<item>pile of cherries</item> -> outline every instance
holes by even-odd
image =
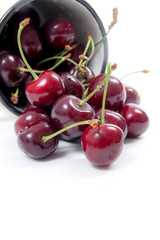
[[[90,34],[87,35],[88,40],[85,47],[76,40],[76,30],[73,24],[68,19],[60,18],[56,18],[50,19],[46,22],[41,30],[37,30],[38,19],[36,14],[31,10],[16,15],[7,26],[7,31],[1,37],[0,41],[6,43],[12,37],[14,46],[13,51],[1,49],[0,54],[0,85],[2,90],[7,94],[8,98],[12,100],[13,104],[22,104],[26,109],[20,114],[16,121],[14,126],[20,149],[32,158],[42,159],[57,150],[59,139],[67,141],[73,141],[81,138],[82,149],[87,159],[97,166],[107,166],[117,159],[122,151],[125,138],[128,137],[132,138],[140,136],[147,130],[149,123],[149,118],[139,105],[140,103],[140,97],[137,91],[132,87],[122,83],[120,80],[112,75],[115,65],[108,64],[106,73],[95,76],[93,71],[88,65],[89,61],[94,55],[94,49],[95,45]],[[6,44],[2,44],[3,48]]]

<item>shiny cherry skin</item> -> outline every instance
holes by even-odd
[[[83,81],[85,84],[88,83],[90,84],[95,77],[95,75],[93,71],[88,66],[85,68],[85,72],[83,72],[79,70],[76,77],[81,83]],[[76,71],[75,66],[71,68],[70,67],[69,72],[70,74],[74,75],[75,71]]]
[[[130,103],[134,103],[139,105],[140,103],[140,96],[136,89],[131,86],[127,85],[129,84],[123,83],[124,86],[126,91],[126,99],[125,104]]]
[[[76,36],[75,29],[72,23],[68,20],[64,18],[54,18],[47,21],[44,27],[44,34],[46,41],[48,44],[50,46],[56,49],[64,49],[65,47],[65,45],[72,45],[75,40]]]
[[[15,122],[14,127],[16,135],[17,134],[22,130],[29,125],[33,124],[38,121],[43,121],[50,122],[50,120],[49,116],[44,110],[36,108],[31,108],[29,109],[28,109],[21,113]]]
[[[30,126],[29,125],[19,132],[17,136],[18,138],[18,145],[22,151],[32,158],[39,159],[45,158],[47,156],[52,153],[57,149],[58,143],[58,137],[55,137],[51,139],[45,143],[42,142],[42,137],[50,135],[55,132],[54,128],[53,127],[49,122],[43,121],[40,121],[36,122]]]
[[[20,85],[25,78],[26,77],[26,73],[19,71],[19,67],[20,67],[24,68],[25,66],[21,59],[16,55],[12,53],[7,51],[2,51],[4,52],[0,52],[0,85],[2,85],[6,87],[16,87]]]
[[[120,80],[115,77],[111,76],[110,75],[109,79],[107,92],[105,108],[110,109],[116,111],[121,109],[126,99],[126,92],[124,87]],[[90,98],[89,103],[96,109],[101,108],[102,104],[103,95],[105,83],[103,86]],[[91,83],[89,87],[88,94],[90,94],[93,90],[97,88],[102,81],[103,81],[107,74],[103,73],[99,75],[91,82]]]
[[[143,134],[148,129],[149,123],[149,119],[147,115],[142,109],[139,105],[131,103],[127,103],[129,104],[124,105],[120,112],[120,113],[125,119],[127,123],[128,128],[128,132],[127,137],[137,137]]]
[[[85,90],[85,88],[83,84],[76,78],[74,76],[67,72],[62,72],[60,73],[59,74],[59,75],[63,82],[65,86],[65,92],[66,94],[70,94],[75,96],[79,98],[81,98]]]
[[[105,109],[104,111],[104,115],[105,123],[108,124],[112,124],[117,126],[121,128],[124,134],[124,139],[127,135],[128,129],[126,121],[119,113],[111,110]],[[102,111],[103,110],[99,109],[95,111],[96,115],[95,114],[95,118],[101,120],[101,115]]]
[[[84,153],[86,157],[93,165],[100,166],[107,166],[114,162],[119,156],[122,151],[124,142],[124,136],[123,132],[118,126],[110,124],[100,124],[95,127],[89,126],[83,133],[81,138],[82,148]]]
[[[40,108],[50,108],[57,99],[62,96],[65,92],[65,88],[63,83],[59,75],[52,71],[48,70],[46,70],[41,74],[37,80],[34,80],[28,83],[25,88],[25,93],[28,100],[31,104],[36,106]]]
[[[21,42],[24,53],[26,57],[29,61],[32,61],[39,58],[41,56],[43,48],[42,43],[41,37],[40,36],[38,32],[32,25],[27,25],[23,30],[21,36]]]
[[[81,101],[82,100],[72,95],[64,95],[56,101],[56,102],[53,106],[51,112],[51,121],[56,130],[59,130],[64,128],[72,124],[82,121],[94,119],[95,115],[95,111],[93,109],[90,105],[86,103],[81,107],[79,105]],[[88,125],[80,125],[65,131],[61,135],[62,138],[69,141],[80,137],[82,134],[84,130]]]

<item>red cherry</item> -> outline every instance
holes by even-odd
[[[140,103],[140,96],[138,92],[136,91],[137,90],[127,84],[123,84],[125,88],[126,92],[126,99],[125,104],[130,103],[134,103],[139,105]]]
[[[124,103],[126,98],[126,92],[122,83],[116,78],[112,76],[110,76],[109,79],[107,92],[106,101],[106,108],[109,109],[116,111],[116,110],[120,110]],[[95,109],[97,109],[101,108],[102,104],[103,95],[105,83],[90,99],[89,102]],[[89,87],[88,94],[89,94],[99,86],[106,76],[107,75],[103,73],[103,74],[98,75],[91,83]]]
[[[38,121],[42,120],[47,122],[51,122],[50,121],[48,114],[43,110],[36,108],[31,108],[24,111],[24,112],[20,114],[16,121],[14,125],[14,127],[16,134],[20,133],[18,132],[24,129],[23,128],[27,127],[29,125],[33,124]]]
[[[64,128],[72,124],[82,121],[94,119],[95,115],[95,113],[93,109],[89,104],[85,103],[82,107],[78,105],[81,103],[81,99],[78,98],[72,95],[64,95],[56,101],[56,102],[53,106],[51,112],[51,120],[56,130],[59,130]],[[66,140],[72,140],[81,136],[84,130],[88,125],[80,125],[82,126],[77,126],[66,131],[61,134],[62,138]]]
[[[32,60],[34,60],[40,57],[42,53],[42,41],[40,36],[38,32],[33,26],[29,25],[23,29],[21,36],[21,42],[24,53],[27,59],[31,61]]]
[[[40,121],[36,122],[30,126],[29,125],[18,133],[18,145],[23,152],[24,152],[32,158],[34,158],[39,159],[44,158],[55,151],[57,149],[58,143],[58,137],[55,137],[51,139],[45,143],[42,142],[42,138],[43,136],[47,136],[55,132],[54,128],[53,127],[49,122],[43,121]]]
[[[124,136],[123,132],[118,126],[110,124],[100,124],[95,127],[89,126],[83,133],[81,138],[82,148],[86,157],[89,161],[95,165],[100,166],[107,166],[114,162],[119,156],[122,151],[123,147],[124,140]]]
[[[21,59],[16,55],[7,51],[4,51],[0,52],[0,85],[2,85],[6,87],[15,87],[19,86],[26,76],[26,73],[19,71],[19,67],[24,68],[25,66]]]
[[[45,38],[49,46],[50,46],[57,49],[64,49],[65,47],[65,45],[72,45],[75,40],[76,35],[74,27],[72,23],[68,20],[64,18],[56,18],[48,20],[44,27],[44,32]]]
[[[104,111],[104,115],[105,123],[110,124],[116,125],[117,126],[121,128],[124,134],[124,138],[126,137],[128,130],[127,124],[125,119],[117,112],[111,110],[105,109]],[[101,116],[102,110],[100,109],[98,110],[96,110],[95,113],[96,113],[95,118],[101,120]]]
[[[120,112],[123,117],[124,117],[127,123],[128,128],[128,132],[127,137],[136,137],[141,135],[148,129],[149,123],[149,119],[147,115],[142,109],[139,105],[130,103],[125,105],[124,105]]]
[[[51,107],[56,100],[65,93],[65,88],[63,83],[59,75],[52,71],[46,70],[40,75],[38,79],[30,82],[26,85],[25,89],[25,93],[28,100],[31,104],[36,106],[40,108],[47,108]]]
[[[65,86],[65,92],[66,94],[70,94],[75,96],[81,98],[83,93],[85,90],[85,88],[83,84],[76,78],[72,75],[67,72],[62,72],[60,73],[59,74],[59,75],[63,82]]]

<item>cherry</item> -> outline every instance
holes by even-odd
[[[14,125],[14,127],[16,134],[17,134],[26,127],[32,123],[32,124],[38,121],[43,121],[50,122],[50,119],[47,113],[43,110],[36,108],[30,108],[26,110],[20,114],[16,121]]]
[[[125,89],[122,83],[116,78],[110,75],[109,78],[108,87],[107,91],[106,102],[105,104],[107,109],[110,109],[115,111],[121,109],[126,99],[126,94]],[[102,104],[103,95],[105,83],[103,86],[90,98],[89,103],[96,109],[101,108]],[[91,83],[89,87],[88,94],[89,94],[99,86],[106,76],[106,75],[107,74],[103,73],[99,75],[91,82]]]
[[[123,84],[125,88],[126,92],[126,99],[125,104],[130,103],[134,103],[139,105],[140,103],[140,96],[138,92],[136,91],[137,90],[127,84]]]
[[[64,49],[65,47],[65,45],[72,45],[75,40],[76,35],[74,27],[70,21],[64,18],[54,18],[47,21],[44,27],[44,32],[45,38],[49,46],[50,46],[57,49]]]
[[[19,67],[24,68],[25,65],[24,64],[20,58],[16,55],[10,52],[6,51],[2,51],[1,53],[0,51],[0,85],[2,85],[6,87],[15,87],[19,86],[26,76],[26,73],[23,72],[19,70]]]
[[[90,126],[88,128],[87,127],[83,133],[81,138],[82,148],[86,157],[89,161],[95,165],[100,166],[107,166],[114,162],[119,156],[122,151],[123,147],[124,140],[124,136],[123,132],[118,126],[110,124],[100,124],[94,127]]]
[[[9,22],[13,25],[14,25],[18,26],[20,22],[24,20],[26,18],[30,18],[30,21],[31,25],[37,28],[38,28],[40,23],[40,19],[38,14],[36,10],[28,6],[25,6],[23,7],[17,11],[16,12],[12,17]]]
[[[79,63],[79,56],[83,54],[84,50],[85,49],[83,45],[79,43],[78,46],[77,46],[73,49],[70,51],[71,55],[71,58],[74,62]],[[73,66],[74,68],[74,66],[71,62],[67,61],[66,61],[66,64],[70,70]]]
[[[83,93],[85,90],[85,88],[83,84],[76,78],[72,75],[67,72],[63,72],[59,73],[59,75],[63,82],[65,86],[65,92],[66,94],[70,94],[75,96],[79,98],[81,98]]]
[[[33,123],[32,123],[19,132],[17,136],[18,136],[18,145],[23,152],[24,152],[32,158],[39,159],[43,158],[54,152],[57,148],[58,144],[58,137],[55,137],[49,140],[45,143],[42,141],[42,137],[51,134],[55,131],[53,127],[49,122],[45,121],[38,121]]]
[[[42,52],[42,41],[40,36],[38,32],[32,25],[29,25],[25,27],[21,35],[21,42],[23,50],[25,55],[28,60],[32,61],[36,59],[36,60],[41,56]],[[17,41],[17,36],[16,39]]]
[[[128,132],[127,137],[137,137],[141,135],[148,129],[149,123],[149,119],[147,115],[142,109],[139,105],[131,103],[127,103],[129,104],[124,105],[121,110],[120,112],[121,114],[125,119],[127,123],[128,128]]]
[[[56,101],[56,102],[53,106],[51,112],[51,121],[56,130],[59,130],[64,128],[74,123],[86,120],[94,119],[95,113],[93,109],[90,105],[86,103],[82,106],[80,106],[81,100],[78,98],[72,95],[64,95]],[[77,126],[66,131],[61,134],[62,138],[66,140],[72,140],[81,136],[84,130],[87,126],[88,125],[84,125],[82,126]]]
[[[91,83],[92,81],[95,77],[95,75],[91,69],[92,68],[89,68],[88,66],[84,68],[84,72],[83,72],[79,69],[76,76],[77,79],[82,82],[82,80],[85,84],[87,83]],[[70,74],[74,75],[74,74],[76,70],[75,66],[71,68],[70,67],[69,72]]]
[[[104,111],[104,115],[105,123],[110,124],[116,125],[117,126],[121,128],[124,134],[124,138],[126,137],[128,130],[126,120],[117,112],[111,110],[105,109]],[[96,115],[95,114],[95,118],[101,120],[102,109],[99,109],[95,111]]]
[[[25,89],[25,93],[27,98],[31,104],[36,106],[40,108],[50,108],[57,99],[65,93],[65,88],[63,83],[59,75],[52,71],[46,70],[40,75],[38,79],[30,82],[26,85]]]

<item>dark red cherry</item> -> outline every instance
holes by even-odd
[[[85,88],[83,84],[76,78],[72,75],[67,72],[63,72],[59,73],[59,75],[63,82],[65,86],[65,92],[66,94],[70,94],[75,96],[79,98],[81,98],[83,93],[85,90]]]
[[[32,25],[27,25],[23,30],[21,36],[21,42],[24,54],[25,54],[26,58],[30,61],[32,61],[39,58],[41,56],[43,47],[42,46],[42,41],[40,36],[38,32]]]
[[[0,85],[2,85],[6,87],[15,87],[19,86],[26,76],[26,73],[20,71],[19,68],[19,67],[24,68],[25,66],[21,59],[16,55],[7,51],[2,51],[4,52],[0,52]]]
[[[121,114],[125,119],[127,123],[128,128],[128,132],[127,137],[137,137],[141,135],[148,129],[149,123],[149,119],[147,115],[142,109],[139,105],[130,103],[125,105],[124,105],[120,112]]]
[[[116,125],[117,126],[121,128],[124,134],[124,138],[126,137],[128,130],[126,120],[117,112],[111,110],[105,109],[104,112],[105,123],[110,124]],[[96,115],[95,114],[95,118],[101,120],[101,115],[102,111],[103,110],[99,109],[95,111]]]
[[[28,100],[31,104],[36,106],[40,108],[50,108],[57,99],[65,93],[65,88],[63,83],[59,75],[52,71],[46,70],[41,74],[37,80],[34,80],[28,83],[25,88],[25,93]]]
[[[107,166],[114,162],[119,156],[122,151],[123,147],[124,140],[124,136],[123,132],[118,126],[110,124],[100,124],[95,127],[89,126],[83,133],[81,138],[82,148],[87,159],[93,164],[97,166]]]
[[[17,135],[21,130],[29,125],[33,124],[38,121],[43,121],[50,122],[50,119],[47,113],[43,110],[36,108],[31,108],[24,111],[24,112],[20,114],[16,121],[14,125],[14,128]]]
[[[64,128],[72,124],[82,121],[94,119],[95,115],[95,113],[93,109],[90,105],[86,103],[81,107],[78,105],[82,102],[81,101],[80,99],[72,95],[64,95],[56,101],[56,102],[53,106],[51,112],[51,120],[56,130],[59,130]],[[62,138],[66,140],[72,140],[81,136],[84,130],[88,125],[80,125],[82,126],[77,126],[66,131],[61,134]]]
[[[45,143],[42,142],[42,138],[43,136],[47,136],[55,132],[54,128],[53,127],[49,122],[45,121],[39,121],[24,128],[18,134],[18,145],[23,152],[24,152],[32,158],[39,159],[45,158],[47,156],[52,153],[57,149],[58,143],[58,137],[55,137],[49,140]]]
[[[47,21],[44,27],[44,33],[46,41],[48,44],[50,46],[57,49],[64,49],[65,47],[65,45],[72,45],[75,40],[76,35],[74,26],[73,25],[70,21],[64,18],[54,18]]]
[[[112,76],[110,76],[109,79],[107,92],[105,108],[108,109],[114,110],[115,111],[121,109],[122,105],[123,106],[126,99],[126,92],[124,87],[122,83],[116,78]],[[103,86],[90,98],[89,103],[96,109],[101,108],[102,104],[103,95],[105,83]],[[104,73],[99,75],[91,82],[91,83],[89,87],[88,94],[90,94],[93,90],[97,88],[104,79],[106,76],[106,74]]]
[[[79,56],[83,54],[85,48],[84,47],[82,44],[78,44],[78,46],[77,46],[72,50],[70,51],[71,55],[71,57],[70,58],[77,63],[79,63],[80,59],[79,60]],[[66,62],[66,63],[70,70],[72,67],[75,67],[71,62],[67,61]]]
[[[89,83],[93,82],[92,81],[95,77],[95,76],[92,70],[88,66],[84,69],[86,70],[83,72],[80,70],[79,69],[76,77],[81,83],[83,81],[84,84]],[[70,67],[69,72],[70,74],[74,75],[75,71],[76,71],[75,66],[71,68]]]
[[[134,103],[139,105],[140,103],[140,96],[136,89],[135,89],[127,84],[124,83],[123,85],[124,85],[126,92],[126,99],[125,104],[130,103]]]
[[[35,27],[38,28],[40,23],[40,19],[38,14],[36,10],[28,6],[25,6],[23,7],[17,11],[16,12],[12,17],[9,22],[13,25],[18,26],[20,22],[24,20],[26,18],[30,18],[30,24]]]

